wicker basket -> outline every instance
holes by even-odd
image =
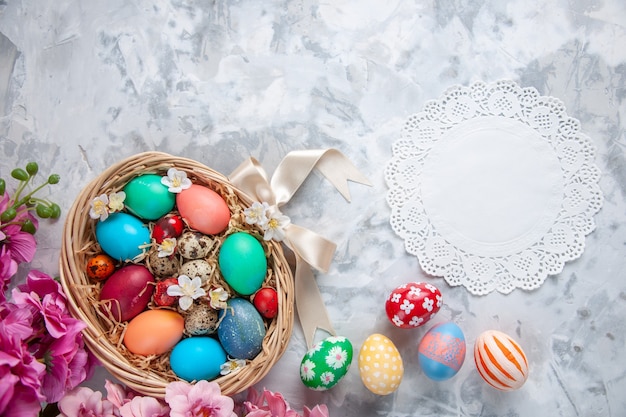
[[[111,166],[83,189],[68,213],[63,232],[63,241],[60,260],[60,276],[72,315],[85,322],[87,326],[83,332],[85,343],[111,374],[131,388],[145,395],[163,397],[167,383],[178,379],[169,368],[168,353],[159,356],[141,357],[128,352],[121,342],[126,324],[110,322],[97,306],[98,295],[101,285],[90,281],[86,274],[87,259],[101,251],[95,239],[95,221],[89,217],[90,202],[97,196],[121,190],[128,181],[141,174],[152,173],[164,175],[170,167],[185,171],[193,183],[207,186],[223,196],[231,209],[232,215],[228,230],[216,238],[221,240],[230,233],[244,229],[254,234],[260,232],[244,222],[243,210],[252,204],[250,198],[230,185],[226,177],[195,161],[157,152],[148,152],[135,155]],[[242,391],[257,382],[266,374],[285,351],[291,334],[294,317],[293,306],[293,276],[280,244],[270,240],[263,243],[268,259],[268,273],[265,284],[274,286],[278,294],[279,308],[277,316],[270,321],[266,321],[267,329],[261,352],[238,371],[215,379],[219,384],[224,395],[232,395]]]

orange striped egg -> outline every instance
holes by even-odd
[[[482,378],[490,385],[495,388],[504,391],[511,391],[520,388],[525,382],[528,376],[528,364],[526,356],[520,346],[511,338],[507,335],[501,332],[493,330],[489,330],[482,333],[477,337],[474,348],[474,358],[477,369]]]

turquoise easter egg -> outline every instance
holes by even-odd
[[[423,337],[418,346],[418,361],[425,375],[431,379],[437,381],[447,380],[457,374],[464,362],[466,354],[466,344],[464,335],[459,326],[452,322],[445,322],[437,325],[431,328]]]
[[[109,215],[107,219],[96,223],[96,239],[103,251],[113,258],[120,261],[131,260],[143,252],[141,246],[150,243],[150,232],[148,227],[140,220],[134,216],[126,213],[118,212]]]
[[[229,235],[224,241],[220,249],[218,260],[219,268],[224,279],[234,291],[242,295],[250,295],[257,291],[262,285],[266,275],[267,269],[267,261],[263,247],[259,241],[250,234],[243,232],[240,232]]]
[[[123,190],[127,194],[124,202],[126,209],[141,219],[152,220],[157,220],[172,210],[175,204],[176,199],[175,194],[168,191],[168,187],[161,183],[162,176],[154,174],[147,174],[136,177],[127,183]]]
[[[227,356],[219,342],[211,337],[202,337],[197,336],[183,339],[174,346],[170,355],[170,366],[173,372],[180,378],[190,382],[200,380],[211,380],[220,375],[221,365],[227,362]]]
[[[262,317],[255,308],[252,303],[242,298],[232,298],[227,301],[227,308],[220,310],[220,323],[218,329],[218,337],[220,342],[224,349],[231,357],[239,359],[253,359],[261,350],[266,331]]]
[[[300,376],[303,383],[307,387],[317,391],[328,390],[334,386],[347,374],[353,358],[353,349],[352,345],[348,339],[344,337],[333,337],[331,336],[319,342],[305,354],[301,362],[300,371]]]

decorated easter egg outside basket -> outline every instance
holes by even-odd
[[[466,354],[466,347],[465,338],[463,333],[459,326],[452,322],[447,322],[433,326],[423,337],[418,346],[418,358],[420,366],[425,375],[429,378],[436,381],[443,381],[451,378],[458,373],[464,362]]]
[[[518,389],[524,384],[527,379],[529,370],[527,358],[524,352],[517,342],[504,333],[494,330],[490,330],[482,333],[477,337],[474,348],[474,358],[476,367],[480,375],[488,384],[497,389],[503,391],[512,391]]]
[[[180,343],[207,336],[186,336],[172,349],[160,355],[139,356],[124,348],[122,337],[129,322],[112,320],[101,309],[100,292],[107,281],[99,281],[89,278],[85,268],[89,260],[104,251],[95,235],[101,220],[91,218],[89,214],[91,204],[96,197],[119,192],[135,179],[152,175],[149,184],[156,187],[156,180],[166,176],[170,167],[185,172],[193,184],[203,187],[219,196],[230,212],[230,220],[225,229],[212,236],[217,249],[232,233],[243,232],[259,235],[259,227],[246,224],[243,211],[253,204],[251,198],[233,186],[225,176],[194,160],[157,152],[147,152],[132,156],[109,167],[82,189],[69,211],[64,225],[60,262],[60,277],[71,314],[86,324],[83,334],[85,343],[108,371],[128,387],[145,395],[164,398],[167,383],[184,379],[171,370],[170,355]],[[280,243],[273,241],[258,242],[262,246],[268,270],[259,286],[269,286],[275,289],[278,297],[278,311],[275,318],[264,318],[265,334],[262,339],[263,348],[238,371],[227,375],[211,375],[219,385],[223,394],[230,395],[243,391],[263,378],[285,351],[291,335],[294,317],[294,298],[293,277]],[[132,216],[144,227],[147,234],[147,244],[151,241],[150,230],[162,216],[176,215],[176,204],[165,213],[165,205],[147,216],[155,219],[139,218],[128,209],[108,215],[115,219],[115,215]],[[211,275],[211,283],[227,288],[232,298],[237,296],[219,274]],[[118,268],[123,269],[131,255],[111,256],[120,262]],[[134,210],[140,211],[132,196],[138,192],[132,187],[126,189],[131,195],[130,203]],[[149,257],[140,250],[136,262],[143,265]],[[170,345],[178,336],[179,326],[176,333],[163,342]],[[159,306],[151,302],[145,311],[155,308],[177,308]],[[217,251],[208,255],[217,266]],[[177,196],[161,195],[164,201]],[[165,237],[170,231],[157,231]],[[250,308],[258,315],[251,303]],[[212,341],[219,343],[213,336]]]
[[[379,395],[388,395],[397,390],[402,380],[404,373],[403,361],[398,350],[393,342],[387,337],[381,334],[371,334],[363,343],[360,349],[358,362],[361,379],[364,385],[373,393]]]
[[[386,300],[385,309],[389,320],[397,327],[406,329],[415,328],[423,325],[436,315],[442,304],[442,295],[438,288],[430,284],[418,282],[411,282],[402,285],[393,290]]]
[[[300,369],[300,376],[303,384],[309,388],[319,391],[327,390],[335,386],[347,373],[350,367],[353,357],[353,346],[347,338],[331,336],[315,344],[304,356],[301,362]]]

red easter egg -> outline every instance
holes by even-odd
[[[161,217],[155,224],[152,233],[152,238],[154,238],[157,243],[162,243],[163,240],[167,238],[176,238],[182,235],[184,227],[184,223],[181,217],[177,215],[170,215],[172,214]]]
[[[144,265],[130,264],[119,269],[112,275],[108,279],[103,286],[100,293],[100,301],[108,301],[102,304],[101,310],[112,318],[118,321],[126,321],[131,319],[143,311],[147,306],[152,296],[154,288],[154,277]]]
[[[254,296],[253,303],[259,313],[264,317],[268,319],[271,319],[275,317],[278,311],[278,299],[276,291],[273,288],[265,287],[257,291]]]
[[[159,306],[173,306],[178,299],[178,297],[172,296],[167,293],[167,288],[173,285],[178,285],[178,279],[174,277],[171,277],[158,282],[155,287],[153,299],[154,303]]]
[[[408,329],[418,327],[424,324],[432,318],[439,310],[442,304],[442,298],[441,293],[438,288],[430,284],[418,282],[411,282],[400,286],[393,290],[387,299],[385,307],[388,318],[396,327]]]

